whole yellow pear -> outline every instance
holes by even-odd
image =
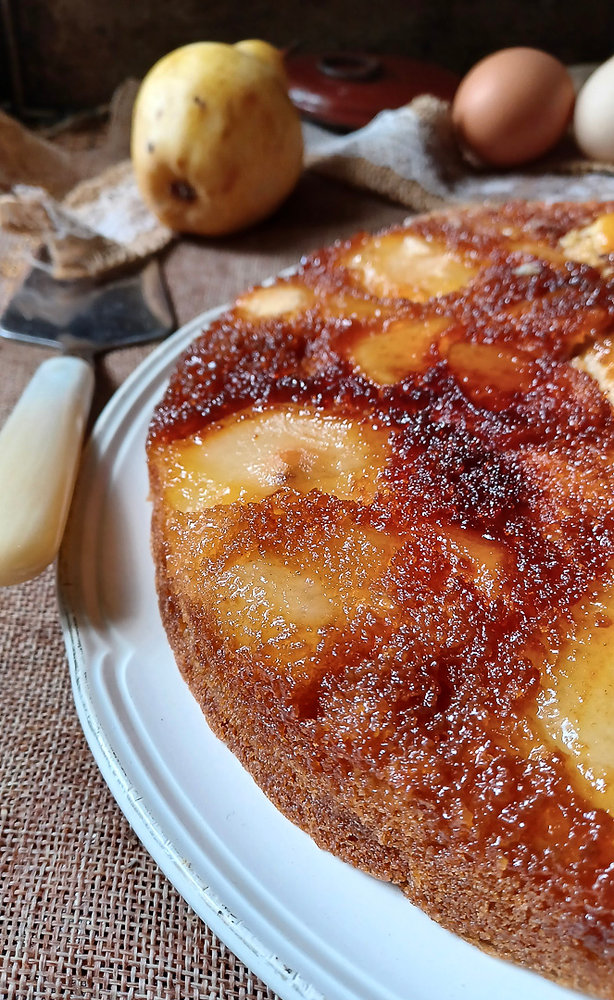
[[[140,194],[159,220],[175,231],[215,236],[243,229],[271,214],[293,190],[302,171],[303,147],[299,114],[290,100],[281,52],[262,40],[249,40],[232,45],[210,42],[198,42],[176,49],[157,62],[144,78],[137,95],[132,120],[131,157]]]

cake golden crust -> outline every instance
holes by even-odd
[[[152,542],[162,619],[181,671],[211,724],[277,806],[323,847],[380,878],[391,880],[437,921],[481,947],[595,996],[614,999],[614,745],[606,702],[614,680],[611,648],[614,611],[614,412],[611,401],[614,313],[614,204],[512,204],[496,207],[470,207],[429,215],[381,235],[363,234],[306,258],[295,274],[246,293],[184,354],[151,423],[148,454],[153,511]]]

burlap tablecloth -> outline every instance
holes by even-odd
[[[0,592],[0,999],[43,998],[157,1000],[192,998],[262,1000],[276,995],[247,969],[190,909],[142,847],[112,798],[85,743],[72,701],[68,668],[56,607],[53,568],[34,581]],[[406,210],[321,177],[306,175],[295,194],[274,219],[246,234],[220,241],[182,240],[167,253],[164,266],[180,324],[234,297],[239,291],[295,262],[301,254],[361,228],[373,229],[404,218]],[[0,341],[0,425],[33,372],[48,351]],[[99,364],[95,407],[97,412],[151,348],[111,352]]]

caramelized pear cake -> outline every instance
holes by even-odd
[[[514,204],[466,207],[424,216],[378,235],[362,234],[307,257],[293,274],[246,292],[181,357],[150,426],[148,455],[153,511],[152,538],[162,619],[181,671],[212,726],[280,810],[330,852],[399,887],[434,919],[478,946],[586,993],[614,999],[614,323],[614,203]]]

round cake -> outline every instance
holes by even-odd
[[[161,616],[178,665],[214,732],[230,747],[277,807],[326,849],[373,875],[394,882],[431,917],[475,945],[591,995],[614,999],[614,311],[614,203],[470,205],[423,216],[381,234],[361,234],[306,257],[294,272],[243,294],[181,357],[152,420],[147,448],[153,511],[152,538]]]

